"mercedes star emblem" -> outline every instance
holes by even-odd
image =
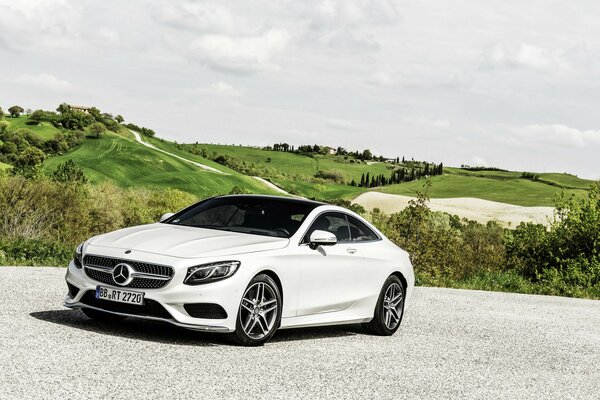
[[[113,281],[117,284],[121,286],[125,286],[129,284],[133,278],[132,274],[133,270],[131,266],[125,263],[119,263],[113,268],[112,275]]]

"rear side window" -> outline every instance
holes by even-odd
[[[355,218],[349,215],[347,215],[350,230],[351,240],[353,242],[358,242],[375,241],[380,239],[378,235],[370,229],[367,225]]]

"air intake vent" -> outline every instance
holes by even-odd
[[[220,305],[211,303],[193,303],[189,304],[185,304],[184,308],[188,314],[192,317],[196,318],[211,319],[226,319],[227,315],[226,311]]]

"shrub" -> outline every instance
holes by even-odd
[[[331,181],[338,183],[344,183],[344,177],[342,173],[338,171],[328,171],[318,170],[314,175],[314,177]]]

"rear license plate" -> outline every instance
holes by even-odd
[[[143,305],[144,296],[144,292],[135,292],[123,290],[100,286],[97,286],[95,295],[96,299],[99,299],[117,302],[138,305]]]

